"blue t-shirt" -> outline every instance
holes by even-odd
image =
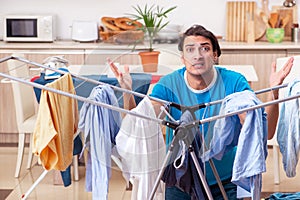
[[[159,82],[154,87],[152,91],[151,96],[170,102],[177,103],[181,105],[190,106],[214,101],[222,99],[226,96],[233,93],[245,90],[252,90],[244,76],[239,73],[220,67],[215,67],[215,80],[204,90],[193,90],[187,86],[184,76],[186,69],[185,67],[175,71],[161,78]],[[221,160],[213,159],[215,165],[221,180],[229,179],[232,175],[232,168],[236,150],[236,148],[234,148],[225,154]],[[220,109],[221,103],[201,108],[195,112],[195,117],[199,120],[218,115]],[[205,144],[208,148],[212,137],[215,121],[211,121],[200,125],[200,132],[204,134]],[[205,163],[205,168],[206,178],[210,186],[217,182],[209,164],[210,163]],[[179,120],[182,113],[178,109],[171,107],[169,111],[172,116],[175,120]],[[173,136],[172,131],[168,130],[166,134],[166,140],[167,146],[172,140]]]

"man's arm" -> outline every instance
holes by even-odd
[[[277,72],[276,71],[276,64],[274,61],[272,64],[272,68],[270,76],[270,82],[269,80],[270,87],[274,87],[278,85],[281,85],[290,72],[293,65],[294,58],[292,56],[286,63],[282,69]],[[268,139],[272,139],[275,133],[279,112],[279,108],[278,104],[275,104],[271,105],[266,107],[266,108],[268,123]],[[271,101],[277,99],[278,99],[279,90],[274,90],[270,92],[269,92],[267,101]]]
[[[122,89],[132,90],[132,79],[129,72],[129,68],[128,66],[124,66],[124,73],[120,72],[117,66],[108,58],[107,61],[111,69],[118,81]],[[136,107],[136,103],[134,97],[134,95],[124,91],[123,96],[124,109],[131,110],[131,109]]]

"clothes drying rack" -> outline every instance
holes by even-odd
[[[163,119],[154,118],[146,116],[133,112],[114,106],[99,102],[93,101],[87,98],[58,90],[49,87],[25,80],[21,78],[11,76],[4,73],[0,72],[0,76],[5,78],[23,83],[34,87],[52,92],[69,97],[74,99],[92,104],[123,113],[133,115],[144,119],[153,121],[167,126],[171,128],[175,128],[179,126],[179,123]],[[105,83],[97,81],[80,76],[70,73],[74,77],[78,78],[84,81],[89,82],[96,84],[107,85],[113,89],[118,90],[124,92],[130,93],[139,97],[144,97],[148,96],[152,100],[162,103],[166,107],[172,106],[181,109],[190,109],[194,110],[206,107],[211,105],[218,104],[222,102],[222,100],[219,100],[207,103],[203,103],[195,106],[189,107],[166,101],[146,95],[132,91],[124,89]],[[196,120],[185,125],[186,127],[190,127],[206,123],[225,117],[231,116],[252,110],[294,99],[299,98],[300,94],[294,96],[281,99],[274,100],[254,106],[236,111],[203,119],[201,120]],[[14,56],[11,56],[0,59],[0,63],[13,59],[29,64],[54,71],[63,74],[67,73],[67,72],[51,68],[47,66],[37,63],[28,60],[20,57]],[[168,163],[172,152],[170,150],[166,156],[152,192],[150,198],[151,199],[153,198],[164,170]],[[22,199],[26,199],[33,190],[46,175],[49,171],[45,170],[29,189],[22,197]],[[196,166],[198,172],[202,182],[207,195],[209,199],[213,199],[207,183],[201,169]],[[218,179],[218,174],[213,164],[210,163],[212,167],[213,172],[216,177],[218,184],[225,199],[227,199],[225,191],[219,178]],[[256,94],[260,94],[266,92],[279,89],[287,86],[289,84],[283,84],[278,86],[270,88],[263,89],[255,92]],[[194,157],[192,154],[192,158]]]

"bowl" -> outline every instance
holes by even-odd
[[[282,42],[283,39],[285,34],[284,28],[268,28],[266,32],[266,37],[269,42],[274,43],[278,43]]]
[[[178,24],[169,24],[157,33],[157,38],[155,39],[166,40],[178,40],[180,36],[180,31],[181,33],[182,26]]]

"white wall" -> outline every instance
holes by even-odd
[[[18,0],[0,0],[0,40],[3,35],[3,22],[2,17],[6,14],[18,14],[22,13],[39,14],[51,13],[56,15],[57,23],[57,33],[58,39],[71,39],[71,26],[73,20],[96,20],[100,26],[101,25],[100,18],[106,16],[118,17],[123,16],[127,13],[133,12],[132,5],[136,5],[138,4],[142,6],[147,2],[149,5],[156,4],[166,7],[177,6],[177,9],[172,12],[169,16],[170,23],[183,25],[184,29],[196,23],[204,26],[216,34],[224,36],[226,29],[226,0],[153,0],[149,1],[145,0],[67,0],[26,0],[22,1]],[[270,5],[281,5],[285,0],[269,0]],[[260,8],[261,0],[256,0]],[[300,7],[300,0],[297,0],[298,7]]]

